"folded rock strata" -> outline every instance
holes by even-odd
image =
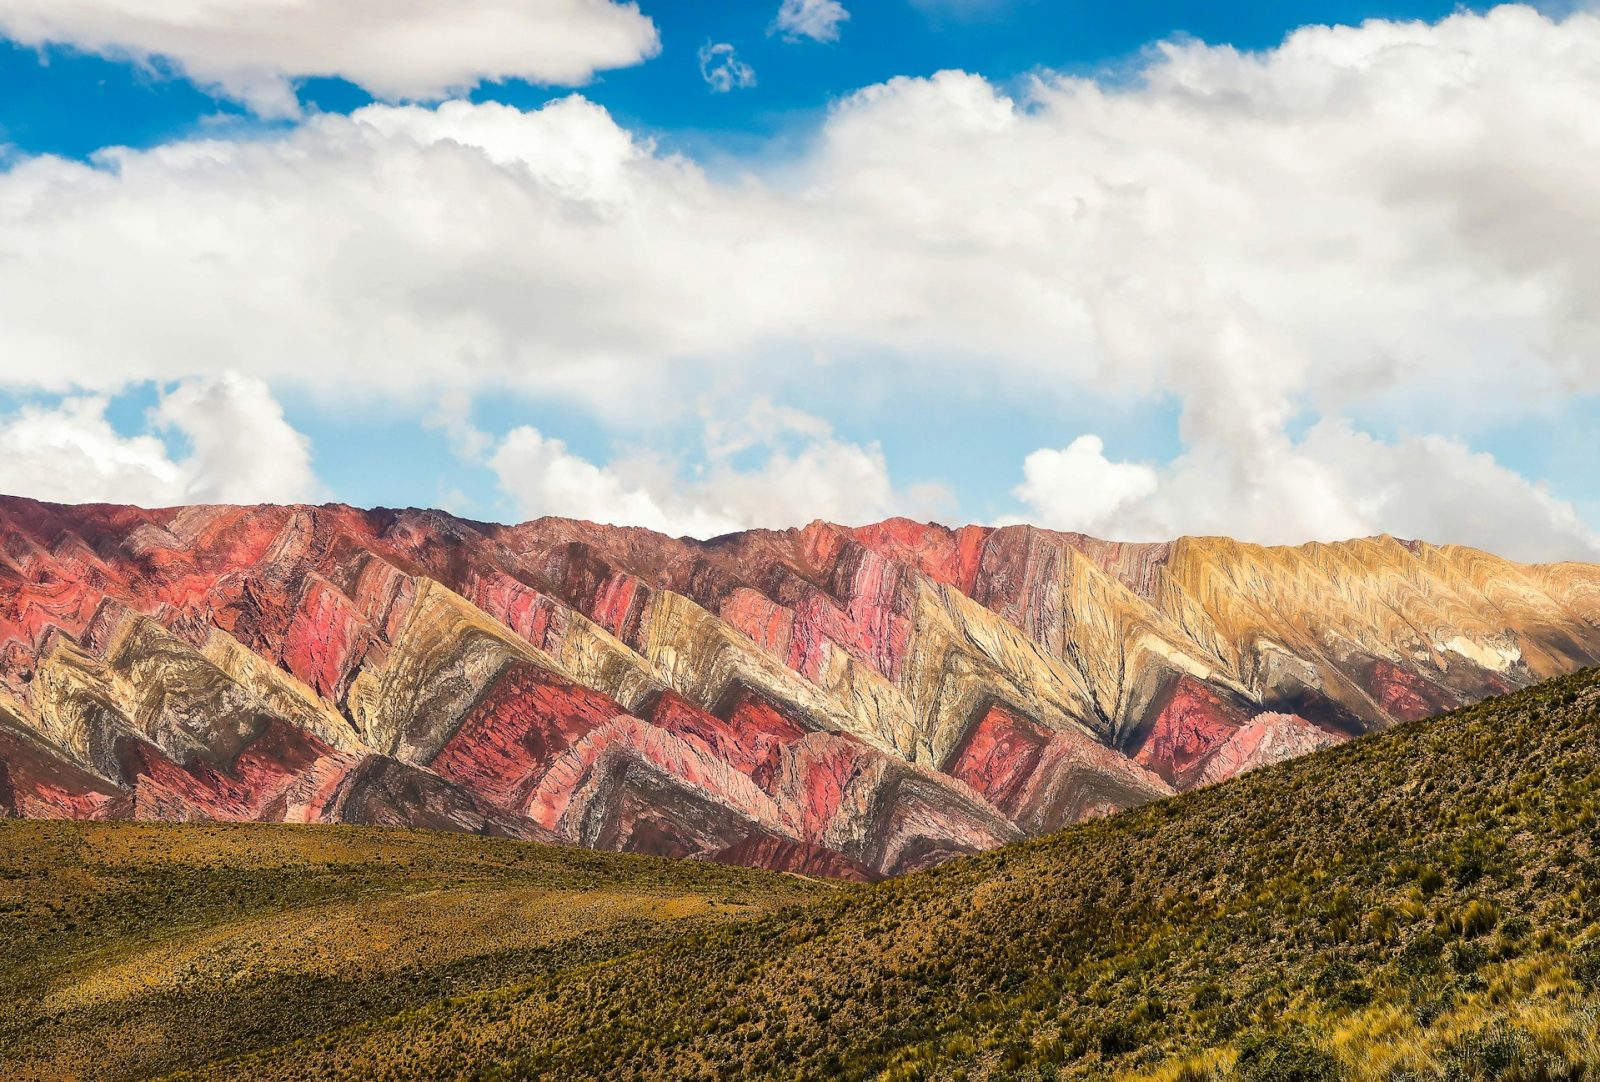
[[[1128,545],[1025,527],[949,529],[897,520],[855,529],[825,523],[697,541],[555,518],[502,527],[428,511],[363,511],[343,506],[142,508],[56,505],[0,497],[0,816],[367,822],[470,831],[864,879],[901,873],[1228,777],[1358,735],[1600,662],[1600,566],[1523,566],[1469,549],[1380,538],[1278,549],[1203,537]]]

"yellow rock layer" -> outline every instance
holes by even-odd
[[[886,751],[895,751],[895,738],[905,739],[911,718],[875,714],[880,707],[894,707],[894,698],[875,686],[853,702],[859,714],[755,645],[749,638],[682,595],[667,591],[654,591],[643,621],[644,641],[641,652],[653,667],[658,678],[691,700],[706,706],[714,704],[739,683],[795,708],[818,728],[849,732]],[[860,672],[853,675],[851,687],[867,688],[872,682]]]
[[[453,725],[508,664],[518,661],[531,662],[561,673],[561,667],[550,655],[538,650],[448,588],[428,578],[416,578],[414,595],[383,662],[364,667],[351,684],[346,704],[357,729],[373,749],[412,762],[428,762],[453,732]]]
[[[348,721],[304,683],[248,649],[224,631],[212,628],[200,652],[206,659],[248,691],[267,707],[296,725],[311,732],[337,750],[353,752],[364,752],[370,750]]]
[[[1156,604],[1179,626],[1196,636],[1207,635],[1220,655],[1234,661],[1246,683],[1259,693],[1288,667],[1304,667],[1327,694],[1366,714],[1381,712],[1339,667],[1347,659],[1366,655],[1442,677],[1461,665],[1527,682],[1578,668],[1593,656],[1600,568],[1586,565],[1529,568],[1467,547],[1406,546],[1387,536],[1335,544],[1311,544],[1292,548],[1255,546],[1220,538],[1186,538],[1175,543],[1155,589]]]

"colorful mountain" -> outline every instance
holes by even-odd
[[[0,815],[45,818],[334,822],[432,827],[866,879],[913,870],[1135,805],[1600,662],[1600,565],[1519,565],[1476,550],[1380,538],[1279,549],[1194,537],[1163,544],[1114,543],[1027,527],[949,529],[897,520],[855,529],[825,523],[697,541],[555,518],[503,527],[431,511],[363,511],[343,506],[141,508],[55,505],[0,497]]]

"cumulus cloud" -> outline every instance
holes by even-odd
[[[1084,435],[1062,450],[1042,449],[1028,456],[1024,464],[1024,480],[1012,494],[1030,508],[1036,524],[1085,531],[1119,529],[1119,516],[1154,495],[1158,485],[1156,470],[1145,465],[1109,461],[1105,456],[1103,439],[1095,435]]]
[[[152,505],[169,503],[168,495],[182,488],[177,464],[170,459],[164,442],[153,434],[124,438],[116,432],[105,415],[110,402],[102,397],[67,398],[54,408],[28,406],[0,419],[0,491],[64,502],[106,502],[122,500]]]
[[[723,93],[756,85],[756,75],[753,68],[738,57],[734,46],[727,43],[713,43],[708,41],[697,51],[701,76],[714,93]]]
[[[441,421],[459,454],[489,466],[519,517],[563,516],[614,524],[642,526],[670,534],[707,538],[743,529],[797,526],[818,518],[847,523],[867,523],[898,514],[931,515],[949,506],[949,492],[934,483],[896,488],[880,446],[839,440],[823,419],[761,399],[733,418],[706,420],[701,461],[687,476],[680,463],[655,451],[634,452],[602,465],[574,453],[563,441],[522,425],[495,441],[459,415]]]
[[[8,355],[36,359],[12,379],[97,386],[127,370],[177,379],[215,365],[358,387],[374,363],[399,387],[515,379],[604,399],[659,390],[647,377],[660,365],[744,358],[778,341],[875,350],[917,366],[985,364],[1066,396],[1086,382],[1139,395],[1169,386],[1194,405],[1192,420],[1275,421],[1300,406],[1388,405],[1427,395],[1435,408],[1515,410],[1593,377],[1600,331],[1600,213],[1587,185],[1600,137],[1586,117],[1600,78],[1581,58],[1600,49],[1600,19],[1577,15],[1560,24],[1515,7],[1426,25],[1372,23],[1360,29],[1304,31],[1276,52],[1252,56],[1198,45],[1168,46],[1130,89],[1051,77],[1015,100],[978,77],[951,73],[872,86],[837,105],[807,156],[764,174],[722,179],[623,130],[601,108],[574,96],[526,113],[502,105],[382,106],[312,119],[280,138],[206,141],[106,153],[96,165],[23,158],[0,175],[0,218],[9,258],[0,263],[0,306]]]
[[[1107,460],[1099,437],[1081,437],[1064,450],[1042,450],[1027,457],[1024,482],[1013,493],[1026,509],[1017,521],[1116,538],[1155,540],[1185,535],[1229,535],[1266,543],[1296,544],[1309,540],[1337,540],[1388,533],[1404,538],[1471,545],[1522,560],[1600,559],[1600,534],[1581,519],[1573,505],[1458,441],[1428,434],[1388,442],[1331,419],[1314,425],[1299,442],[1279,437],[1264,457],[1240,461],[1212,444],[1193,449],[1165,468]]]
[[[231,374],[215,378],[186,380],[165,394],[147,416],[147,431],[130,437],[119,434],[106,415],[111,402],[104,396],[71,396],[51,406],[32,404],[0,417],[0,491],[62,502],[115,502],[154,506],[194,503],[290,502],[309,498],[319,489],[311,467],[309,442],[289,425],[266,386],[259,380]],[[172,457],[163,434],[180,436],[188,445],[188,454]]]
[[[648,479],[601,467],[571,452],[562,440],[546,436],[532,426],[522,426],[512,430],[493,452],[488,463],[498,476],[502,489],[513,499],[522,518],[556,515],[614,524],[637,525],[667,533],[710,537],[738,528],[735,522],[712,509],[705,509],[674,499],[682,494],[670,488],[663,492]]]
[[[195,81],[266,114],[292,115],[299,110],[291,80],[305,76],[340,76],[385,99],[436,99],[486,80],[516,78],[558,85],[584,84],[599,70],[632,65],[658,52],[657,29],[635,4],[598,0],[456,0],[448,4],[395,3],[391,0],[231,0],[161,0],[157,3],[130,3],[126,0],[0,0],[0,34],[27,46],[60,45],[108,57],[163,62]]]
[[[374,106],[348,117],[316,116],[279,137],[195,142],[105,154],[92,165],[22,158],[0,175],[0,383],[60,391],[109,390],[130,377],[177,380],[225,367],[362,394],[509,386],[568,399],[623,425],[679,415],[702,389],[737,367],[762,390],[799,382],[794,356],[872,357],[872,379],[936,381],[980,367],[992,384],[1068,401],[1086,387],[1124,401],[1177,399],[1185,461],[1204,464],[1214,505],[1249,523],[1278,458],[1304,462],[1304,432],[1323,420],[1370,432],[1471,433],[1537,415],[1600,384],[1600,131],[1590,117],[1600,93],[1600,18],[1507,7],[1430,24],[1375,21],[1353,28],[1306,28],[1263,54],[1184,41],[1154,49],[1136,74],[1114,84],[1046,74],[1010,95],[980,77],[953,72],[871,86],[837,103],[803,154],[752,170],[711,172],[619,127],[601,108],[574,96],[527,113],[499,105]],[[1274,528],[1310,536],[1352,519],[1279,500]],[[848,395],[852,371],[837,365],[826,376]]]
[[[838,0],[783,0],[775,20],[774,29],[790,40],[805,38],[820,42],[837,41],[840,35],[840,25],[849,18],[849,13]]]

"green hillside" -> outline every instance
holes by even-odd
[[[135,1040],[167,1012],[245,1031],[208,1050],[200,1078],[726,1078],[1579,1079],[1600,1078],[1600,887],[1595,815],[1600,783],[1600,673],[1585,673],[1053,836],[874,887],[829,887],[757,873],[429,836],[198,827],[149,830],[146,852],[119,857],[118,885],[85,909],[31,917],[33,959],[51,958],[50,987],[79,989],[49,1038],[81,1047],[96,1032],[108,1048]],[[292,851],[308,836],[362,849],[364,863],[330,855],[309,869],[286,861],[266,886],[240,886],[255,913],[338,901],[370,935],[382,903],[423,899],[455,855],[484,864],[451,873],[513,878],[526,851],[537,890],[594,889],[625,908],[636,891],[702,900],[682,921],[632,916],[550,943],[490,949],[506,931],[480,914],[471,925],[479,955],[427,957],[359,978],[319,976],[316,959],[289,977],[212,969],[170,991],[139,991],[135,982],[185,973],[199,931],[218,923],[174,892],[168,842],[197,863],[216,839],[268,838]],[[65,849],[119,836],[111,827],[27,826],[2,830],[8,868],[22,850],[13,831],[32,830]],[[4,1054],[14,1060],[33,1038],[18,1027],[37,1006],[11,1006]],[[434,870],[390,868],[390,838],[425,850]],[[261,1047],[315,1031],[315,1038],[226,1063],[213,1062],[249,1043]],[[209,989],[212,1009],[177,1012],[186,987]],[[8,996],[16,997],[28,959],[7,965]],[[351,986],[373,990],[357,1007],[334,1006]],[[807,903],[754,919],[727,919],[788,901]],[[442,930],[459,918],[431,910],[416,920]],[[290,943],[251,933],[260,956]],[[148,916],[141,900],[154,896],[171,908]],[[141,963],[117,978],[118,961]]]

